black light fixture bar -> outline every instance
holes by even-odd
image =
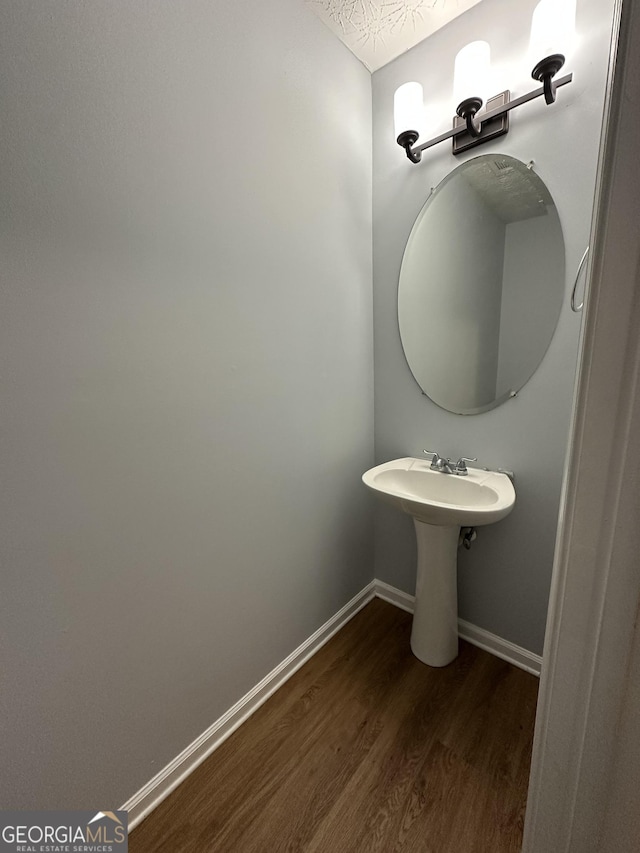
[[[546,84],[522,96],[482,113],[475,113],[475,121],[481,125],[490,120],[506,114],[513,109],[539,97],[544,96],[547,103],[552,102],[548,100],[549,84]],[[418,146],[414,147],[410,144],[404,144],[399,141],[405,149],[408,158],[413,162],[420,162],[422,152],[444,141],[469,132],[466,124],[463,123]],[[562,77],[552,81],[553,93],[558,88],[571,82],[574,74],[568,73]],[[485,139],[477,138],[477,144],[482,143]]]
[[[479,116],[483,122],[489,119],[494,118],[532,100],[545,95],[545,87],[543,86],[513,100],[502,106],[489,111]],[[554,81],[554,89],[572,82],[573,76],[572,72]]]

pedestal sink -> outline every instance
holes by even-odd
[[[515,502],[515,491],[510,478],[505,473],[469,468],[466,477],[431,470],[429,461],[408,457],[382,464],[367,471],[362,478],[365,485],[382,499],[413,517],[417,540],[417,570],[415,604],[410,647],[417,658],[430,666],[442,667],[454,660],[458,653],[457,573],[457,549],[461,527],[475,527],[497,522],[509,514]]]

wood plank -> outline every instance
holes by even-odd
[[[443,669],[431,669],[414,658],[409,649],[410,615],[377,599],[361,611],[142,823],[130,834],[130,853],[195,853],[202,850],[229,853],[376,851],[419,851],[426,853],[514,853],[520,849],[538,679],[464,642],[458,659]]]

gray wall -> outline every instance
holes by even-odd
[[[373,462],[371,242],[370,76],[299,0],[246,0],[242,4],[164,0],[5,0],[0,7],[1,220],[2,536],[0,806],[29,808],[118,806],[132,795],[372,578],[372,509],[359,477]]]
[[[548,108],[541,99],[512,113],[510,134],[454,159],[449,145],[443,144],[425,153],[422,164],[411,165],[395,142],[392,117],[393,93],[399,84],[413,79],[423,83],[426,94],[442,112],[443,124],[434,134],[447,128],[454,109],[451,90],[454,54],[470,40],[486,38],[490,42],[495,65],[496,92],[509,87],[515,97],[532,87],[527,54],[530,19],[537,0],[486,0],[401,57],[373,75],[374,137],[374,301],[376,461],[421,454],[424,447],[448,456],[477,456],[484,466],[512,468],[516,473],[517,506],[505,521],[481,531],[471,551],[461,554],[459,577],[460,616],[477,625],[539,654],[542,649],[563,466],[572,402],[580,317],[571,313],[568,302],[572,278],[589,236],[613,5],[612,0],[578,0],[578,45],[568,68],[575,73],[575,82],[559,91],[558,104]],[[554,197],[564,232],[567,262],[564,303],[557,331],[541,366],[516,399],[490,412],[475,416],[457,416],[440,409],[421,394],[406,365],[398,333],[396,302],[398,275],[407,235],[431,188],[464,158],[492,151],[503,152],[526,162],[534,159],[536,170]],[[411,520],[380,504],[377,510],[375,576],[411,593],[415,582],[415,545]]]

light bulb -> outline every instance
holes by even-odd
[[[454,106],[471,97],[480,97],[485,102],[491,94],[489,90],[490,84],[490,45],[485,41],[475,41],[468,44],[459,51],[455,58],[453,91],[454,97]]]
[[[396,138],[405,132],[411,130],[419,133],[424,128],[425,120],[423,93],[423,87],[418,82],[409,82],[400,86],[396,91],[394,97],[394,122]]]
[[[555,54],[561,54],[566,57],[570,54],[575,38],[576,0],[541,0],[535,8],[532,16],[530,40],[530,60],[534,63],[548,56]]]

